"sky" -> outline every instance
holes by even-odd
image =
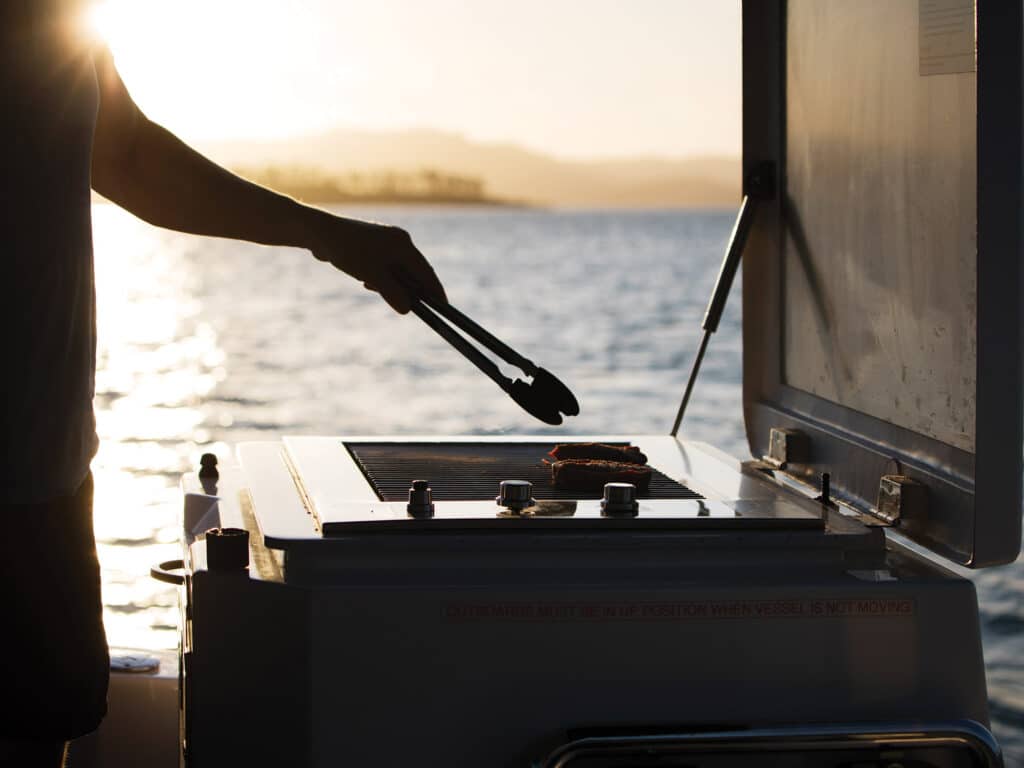
[[[455,132],[477,141],[513,143],[562,157],[737,155],[740,149],[740,41],[739,0],[302,0],[98,0],[90,17],[109,44],[129,91],[147,114],[187,140],[198,142],[238,138],[265,139],[307,135],[339,127],[381,130],[428,128]]]

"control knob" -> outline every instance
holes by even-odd
[[[407,512],[411,517],[418,518],[432,518],[434,515],[434,505],[432,501],[432,492],[428,480],[414,480],[408,494]]]
[[[600,504],[602,517],[635,517],[639,511],[639,505],[637,499],[637,490],[635,485],[631,483],[614,482],[605,484],[603,498]]]
[[[499,494],[496,501],[499,506],[506,508],[517,514],[526,508],[535,505],[535,501],[532,497],[532,483],[524,480],[507,480],[501,482],[499,488]]]

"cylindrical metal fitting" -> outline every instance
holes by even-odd
[[[205,538],[206,544],[207,566],[210,571],[243,571],[249,567],[249,532],[243,529],[233,528],[214,528],[207,530]]]

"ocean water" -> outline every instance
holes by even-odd
[[[508,397],[413,316],[398,316],[359,284],[299,251],[192,237],[152,228],[111,205],[94,205],[99,332],[96,408],[101,447],[93,466],[96,482],[96,529],[104,580],[105,619],[111,645],[132,648],[174,648],[177,643],[175,592],[147,576],[150,564],[177,557],[178,478],[210,450],[226,458],[236,442],[295,434],[379,434],[668,433],[700,335],[700,322],[734,216],[732,211],[552,211],[479,208],[349,207],[339,213],[403,225],[434,264],[454,305],[569,384],[581,401],[582,413],[562,428],[546,428],[519,410]],[[1020,562],[971,576],[979,590],[993,725],[1012,765],[1024,765],[1024,571]],[[713,338],[684,426],[684,434],[740,456],[747,454],[741,411],[741,351],[738,279],[718,333]]]

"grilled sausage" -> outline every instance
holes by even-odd
[[[556,445],[549,453],[556,461],[565,460],[596,460],[627,463],[643,465],[647,463],[647,457],[634,445],[621,446],[597,443],[568,443]]]
[[[557,489],[580,491],[601,491],[607,482],[624,482],[633,483],[640,490],[645,490],[649,484],[652,474],[651,468],[634,463],[596,460],[587,460],[572,459],[552,462],[551,466],[552,472],[552,483]]]

